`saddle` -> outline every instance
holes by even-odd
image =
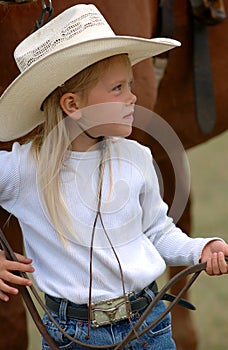
[[[213,25],[221,22],[225,20],[226,18],[226,13],[224,4],[224,0],[190,0],[191,7],[193,16],[197,19],[203,22],[208,25]]]
[[[215,126],[217,117],[216,114],[216,109],[214,96],[213,79],[210,58],[210,53],[208,40],[207,25],[215,25],[224,21],[227,17],[224,2],[224,0],[188,0],[189,8],[193,37],[193,50],[192,55],[194,88],[195,104],[195,111],[197,123],[202,134],[210,134],[213,130]],[[157,31],[158,36],[165,37],[173,37],[174,25],[174,4],[175,0],[160,0],[160,8],[159,12],[160,18]],[[163,60],[168,58],[170,53],[158,56]],[[157,58],[155,58],[155,68],[157,68],[156,63]]]

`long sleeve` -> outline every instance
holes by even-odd
[[[143,231],[153,244],[168,265],[186,265],[198,263],[201,255],[202,250],[206,243],[212,239],[196,238],[190,238],[176,226],[171,218],[167,216],[168,207],[161,198],[157,176],[153,164],[152,156],[149,151],[145,155],[146,160],[145,175],[145,187],[144,192],[141,196],[141,200],[143,209]]]
[[[20,145],[16,142],[13,147],[11,152],[5,151],[0,151],[0,205],[3,206],[7,203],[8,210],[13,205],[17,198],[20,185],[20,165],[19,167],[20,161]]]

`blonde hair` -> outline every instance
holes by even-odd
[[[64,83],[64,85],[58,88],[47,97],[42,106],[46,118],[38,135],[33,139],[32,146],[32,150],[37,160],[38,170],[38,184],[43,197],[44,203],[52,224],[62,240],[65,241],[63,232],[67,231],[71,234],[75,234],[73,226],[69,218],[69,214],[60,191],[60,173],[67,155],[67,150],[71,150],[71,142],[68,128],[65,121],[66,119],[59,102],[62,95],[67,92],[79,93],[82,98],[86,99],[89,92],[98,82],[102,74],[107,70],[110,65],[110,57],[92,65],[86,68]],[[107,152],[102,147],[101,158],[101,165],[104,169],[105,158],[107,158]],[[127,55],[121,55],[124,61],[130,68],[130,62]],[[98,186],[98,192],[100,191],[99,187],[103,183],[100,178]],[[104,173],[102,169],[101,176]]]

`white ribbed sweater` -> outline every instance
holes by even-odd
[[[62,171],[61,177],[62,181],[61,186],[63,197],[71,214],[75,230],[75,236],[65,233],[67,244],[63,245],[50,221],[42,203],[37,184],[36,164],[30,153],[30,143],[22,146],[15,142],[11,152],[0,151],[0,204],[8,211],[17,217],[22,228],[27,255],[33,259],[33,265],[35,269],[34,278],[40,290],[53,296],[62,297],[77,303],[88,303],[89,273],[89,250],[91,238],[92,227],[96,213],[97,203],[98,166],[100,159],[100,150],[84,153],[72,152]],[[112,164],[112,190],[110,194],[110,176],[108,163],[105,168],[103,188],[103,199],[101,209],[104,225],[122,266],[126,291],[139,291],[162,274],[167,264],[172,265],[187,265],[197,263],[201,254],[202,249],[209,239],[197,238],[190,238],[173,224],[172,220],[166,216],[167,207],[160,197],[157,178],[152,162],[152,157],[148,149],[134,141],[118,139],[111,144]],[[92,292],[93,302],[121,295],[122,291],[119,266],[99,220],[95,235],[93,258],[93,273]]]

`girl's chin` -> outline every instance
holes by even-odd
[[[93,133],[93,136],[97,137],[101,136],[108,137],[129,137],[132,132],[132,126],[128,125],[122,125],[118,126],[115,124],[113,124],[113,126],[108,125],[110,126],[107,128],[106,128],[99,133]]]

